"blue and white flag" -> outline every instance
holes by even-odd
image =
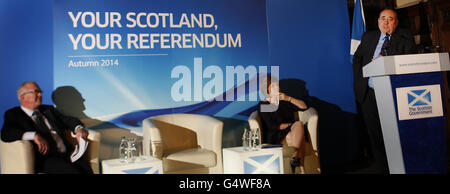
[[[365,31],[365,22],[363,9],[362,0],[355,0],[354,12],[353,15],[352,32],[351,41],[350,56],[350,60],[352,63],[353,56],[357,49],[361,41],[362,36]]]

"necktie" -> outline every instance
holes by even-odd
[[[380,53],[380,55],[384,56],[388,56],[387,49],[390,45],[390,36],[391,36],[390,34],[386,34]]]
[[[37,129],[44,137],[44,138],[48,140],[50,144],[56,144],[56,149],[57,147],[58,152],[63,153],[66,151],[66,148],[63,141],[59,135],[54,131],[53,130],[51,131],[46,124],[45,124],[43,115],[39,111],[35,111],[34,113],[33,111],[32,117],[36,123]],[[55,141],[50,141],[53,140]]]
[[[43,119],[43,118],[42,114],[38,111],[34,111],[36,112],[33,112],[32,116],[37,126],[37,129],[40,131],[38,132],[46,133],[50,133],[50,132]]]

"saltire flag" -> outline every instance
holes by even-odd
[[[361,38],[366,29],[365,28],[365,22],[363,9],[362,0],[355,0],[355,3],[353,17],[352,30],[351,41],[350,56],[350,60],[352,63],[354,53],[355,53],[361,41]]]

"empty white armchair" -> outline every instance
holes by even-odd
[[[222,138],[223,122],[207,115],[191,114],[169,114],[146,118],[143,122],[143,137],[144,153],[163,160],[163,165],[164,173],[169,174],[219,174],[223,173],[222,155]]]
[[[319,150],[318,143],[318,114],[316,110],[312,107],[311,107],[304,111],[298,111],[298,116],[299,120],[306,124],[309,133],[304,135],[308,135],[309,142],[306,142],[305,150],[306,148],[305,157],[305,169],[308,174],[319,174],[320,172]],[[283,146],[284,170],[285,173],[290,173],[291,171],[289,162],[292,155],[295,150],[294,148]],[[262,127],[260,118],[258,114],[258,111],[254,111],[249,117],[248,121],[250,129],[258,128]],[[263,136],[264,136],[264,134],[260,134]]]
[[[35,173],[34,164],[34,154],[33,147],[31,142],[26,140],[19,140],[12,142],[4,142],[0,140],[0,158],[1,170],[2,174],[31,174]],[[99,158],[98,160],[99,153],[100,137],[100,133],[92,130],[88,130],[89,132],[88,140],[89,142],[89,146],[87,152],[91,167],[94,173],[99,174]],[[71,143],[76,143],[75,135],[67,130],[68,133],[65,134]]]

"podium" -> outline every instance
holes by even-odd
[[[380,120],[389,168],[390,174],[443,174],[447,172],[446,151],[446,135],[445,118],[448,114],[444,109],[443,99],[444,92],[443,71],[450,71],[449,57],[448,53],[432,53],[428,54],[401,55],[380,57],[363,67],[363,77],[372,77]]]

